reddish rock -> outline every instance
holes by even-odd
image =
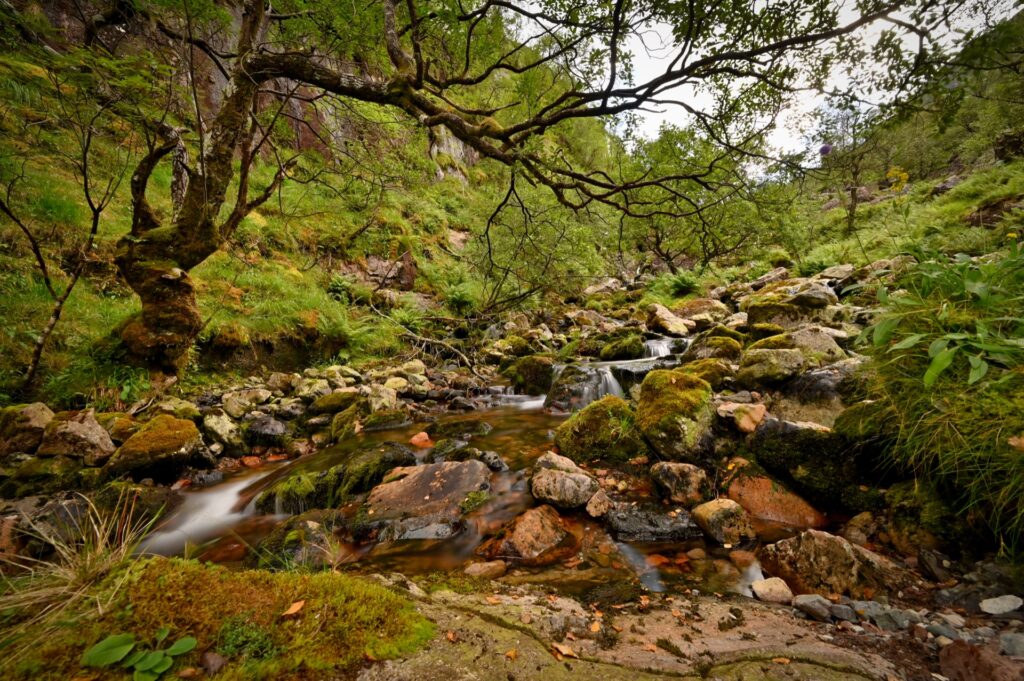
[[[241,458],[241,463],[246,467],[251,468],[255,468],[260,467],[263,463],[262,459],[258,456],[246,456]]]
[[[767,415],[767,408],[764,404],[756,403],[751,404],[745,403],[725,402],[718,405],[716,414],[721,418],[731,420],[737,429],[744,433],[750,433],[754,432]]]
[[[421,431],[412,437],[409,442],[415,447],[424,448],[432,447],[434,444],[429,435],[425,432]]]
[[[555,509],[550,506],[544,505],[528,510],[516,518],[496,537],[488,541],[478,549],[478,553],[492,559],[499,558],[529,566],[541,566],[553,564],[574,554],[579,546],[579,542]]]
[[[727,497],[740,505],[753,517],[799,528],[818,529],[826,526],[827,520],[824,515],[815,509],[802,498],[779,483],[766,475],[747,470],[744,462],[739,464],[739,469],[727,486]]]
[[[941,674],[951,681],[1024,681],[1024,664],[999,655],[994,648],[971,645],[961,640],[956,640],[942,649],[939,655]]]

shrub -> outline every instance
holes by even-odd
[[[696,274],[691,271],[683,270],[672,275],[667,278],[667,286],[670,293],[676,297],[681,297],[689,294],[698,289],[698,278]]]

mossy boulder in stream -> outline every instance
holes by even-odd
[[[641,385],[637,413],[637,423],[642,433],[661,456],[670,460],[695,460],[704,448],[710,432],[713,415],[711,386],[705,381],[689,373],[670,370],[655,370],[648,374]]]
[[[705,381],[714,389],[719,389],[730,382],[735,372],[733,367],[721,359],[709,358],[686,363],[676,369],[676,371],[692,375]]]
[[[202,437],[194,422],[165,414],[161,414],[154,417],[119,447],[103,468],[105,476],[109,478],[129,474],[138,478],[151,477],[166,480],[174,479],[184,467],[194,462],[202,444]]]
[[[647,452],[647,447],[636,425],[636,414],[622,398],[609,395],[588,405],[559,426],[555,433],[555,442],[562,454],[577,463],[600,459],[615,462],[626,461]]]
[[[390,471],[397,467],[415,465],[415,456],[411,449],[398,443],[386,442],[379,445],[353,451],[346,456],[343,462],[322,471],[298,471],[277,482],[262,492],[256,501],[256,508],[265,513],[287,513],[294,514],[313,509],[334,508],[348,500],[352,495],[368,492],[383,480]],[[323,454],[330,456],[330,449]]]
[[[632,334],[628,336],[611,342],[605,345],[601,350],[600,355],[600,359],[604,361],[626,360],[635,359],[643,357],[644,351],[644,346],[643,339],[640,335]]]
[[[328,566],[338,543],[334,532],[348,526],[348,522],[340,511],[332,509],[315,509],[290,518],[274,529],[246,558],[246,565],[267,569],[291,570],[297,568],[321,569]]]
[[[550,356],[540,355],[531,355],[517,359],[502,372],[511,382],[512,386],[516,392],[531,395],[545,395],[551,388],[554,376],[554,361]]]

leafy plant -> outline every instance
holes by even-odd
[[[81,662],[82,666],[104,668],[119,665],[124,669],[132,671],[133,681],[155,681],[173,666],[174,658],[191,651],[198,645],[195,637],[187,636],[179,639],[165,649],[155,648],[169,637],[170,629],[164,626],[155,635],[153,648],[140,646],[132,634],[117,634],[108,636],[87,650],[83,655]]]
[[[672,295],[678,297],[684,296],[695,291],[699,283],[698,278],[693,272],[684,270],[667,277],[667,288]]]
[[[462,283],[449,286],[445,292],[445,305],[454,313],[458,315],[465,315],[477,306],[477,301],[472,293],[466,284]]]
[[[248,615],[229,617],[223,624],[218,635],[218,650],[229,657],[239,655],[254,659],[266,659],[274,656],[277,652],[277,648],[271,634],[264,629],[251,621]]]

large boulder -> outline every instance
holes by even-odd
[[[115,452],[115,447],[109,435],[96,419],[94,410],[89,409],[79,412],[62,412],[54,417],[47,426],[37,451],[38,456],[66,456],[83,459],[87,466],[100,466]]]
[[[601,348],[600,355],[600,359],[605,361],[628,360],[642,358],[644,355],[644,345],[643,338],[637,334],[632,334],[610,342]]]
[[[580,542],[554,508],[544,505],[527,510],[517,517],[495,537],[482,544],[478,550],[478,554],[492,559],[500,558],[509,562],[530,566],[546,566],[565,559],[575,554]]]
[[[190,420],[179,419],[163,413],[153,418],[116,450],[104,467],[104,473],[108,478],[128,474],[136,478],[151,477],[168,480],[176,478],[182,468],[194,462],[202,444],[202,437],[196,425]]]
[[[806,366],[806,361],[803,354],[800,350],[792,348],[752,348],[745,351],[742,357],[739,370],[736,377],[740,384],[751,388],[774,385],[788,380],[799,374]]]
[[[743,351],[743,335],[722,325],[717,325],[695,336],[683,354],[682,359],[685,362],[708,359],[720,359],[728,361],[734,361],[739,359]]]
[[[307,409],[307,414],[312,415],[334,414],[343,411],[361,399],[358,389],[352,388],[344,388],[335,391],[327,395],[322,396],[314,400]]]
[[[678,542],[702,537],[702,532],[687,512],[679,510],[666,512],[661,508],[624,503],[614,504],[603,516],[603,520],[617,540],[624,541],[651,542]]]
[[[342,454],[341,462],[325,470],[298,470],[276,482],[261,493],[256,501],[256,508],[265,513],[302,513],[308,510],[334,508],[347,501],[354,495],[368,492],[382,481],[393,469],[414,465],[417,460],[412,450],[398,443],[386,442]],[[341,454],[340,450],[324,450],[324,458],[332,458]]]
[[[808,530],[795,537],[783,540],[767,547],[761,553],[761,563],[769,574],[782,578],[798,593],[845,594],[855,598],[871,598],[878,594],[892,594],[911,585],[914,581],[911,574],[888,559],[837,536],[818,530]]]
[[[542,355],[530,355],[518,359],[506,368],[503,373],[510,381],[514,390],[521,394],[534,395],[545,395],[551,389],[555,373],[554,361],[551,357]]]
[[[750,346],[747,352],[765,349],[772,350],[785,350],[794,349],[799,350],[804,360],[804,367],[814,368],[840,361],[848,357],[836,341],[836,332],[817,326],[807,326],[795,330],[761,339]]]
[[[809,504],[801,497],[776,480],[771,478],[757,467],[742,459],[733,459],[728,467],[732,474],[726,485],[726,495],[741,506],[754,518],[781,524],[790,527],[820,529],[828,523],[826,517]]]
[[[43,438],[45,429],[54,417],[54,413],[43,403],[38,402],[29,404],[13,405],[0,409],[0,455],[4,455],[17,452],[31,454],[35,452]]]
[[[443,539],[457,534],[462,528],[461,518],[475,503],[471,503],[489,490],[490,470],[484,463],[474,460],[462,462],[449,462],[397,468],[393,470],[386,480],[371,491],[364,507],[368,516],[385,524],[379,535],[380,541],[393,541],[413,539]]]
[[[560,425],[555,433],[555,442],[561,453],[576,462],[584,462],[596,460],[625,461],[646,453],[647,448],[635,423],[636,417],[633,411],[623,399],[609,395],[588,405]]]
[[[722,544],[736,544],[746,539],[753,539],[755,534],[744,509],[738,504],[730,499],[720,498],[699,505],[692,509],[691,514],[694,520],[709,537]]]
[[[688,373],[668,370],[655,370],[648,374],[641,385],[637,411],[637,424],[641,432],[660,455],[668,460],[694,460],[705,447],[713,419],[712,390],[708,383]]]
[[[536,461],[530,484],[532,495],[540,501],[550,503],[561,508],[569,509],[585,506],[599,489],[597,481],[587,474],[568,458],[549,452]]]

